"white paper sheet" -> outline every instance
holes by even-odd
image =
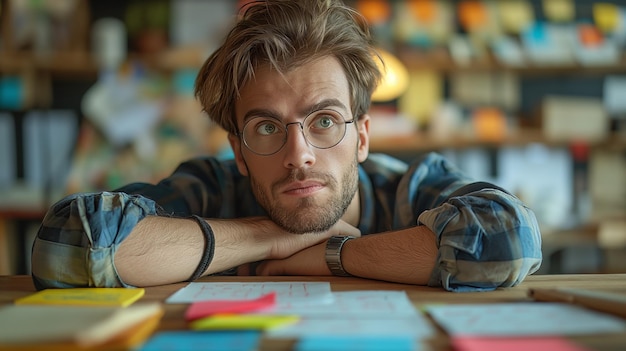
[[[267,330],[266,335],[271,338],[304,338],[338,336],[349,336],[351,337],[360,336],[372,338],[391,337],[406,337],[418,340],[422,340],[434,335],[433,329],[424,317],[420,315],[409,317],[389,317],[380,319],[368,318],[363,318],[359,316],[339,316],[332,318],[312,318],[306,317],[302,319],[297,323],[284,327]]]
[[[204,282],[192,282],[169,297],[165,303],[191,303],[206,300],[235,300],[254,299],[271,292],[276,292],[277,308],[283,307],[287,308],[295,303],[302,305],[314,305],[327,304],[333,302],[333,296],[328,282],[269,282],[247,283],[223,282],[216,283]]]
[[[268,335],[275,338],[297,338],[323,336],[357,336],[380,337],[409,337],[417,339],[422,339],[434,335],[434,330],[424,316],[415,309],[404,291],[347,291],[333,293],[335,299],[332,303],[321,306],[302,306],[295,304],[287,308],[279,308],[272,313],[292,313],[302,316],[301,322],[285,327],[267,331]]]
[[[295,314],[306,317],[327,318],[340,318],[348,316],[352,317],[382,319],[401,317],[411,317],[419,314],[408,298],[404,291],[345,291],[343,292],[334,292],[332,302],[325,304],[304,304],[296,303],[279,305],[275,309],[268,311],[258,312],[264,314]]]
[[[196,282],[189,284],[175,293],[167,299],[165,303],[192,303],[197,301],[212,300],[254,299],[271,292],[277,292],[277,304],[275,308],[257,313],[262,314],[298,314],[302,319],[295,324],[266,331],[270,338],[291,338],[339,336],[380,338],[391,337],[411,338],[418,341],[434,335],[434,330],[424,315],[416,310],[404,291],[357,291],[331,292],[329,282],[300,282],[214,283]]]
[[[523,303],[477,304],[467,305],[447,305],[427,306],[426,310],[434,318],[436,322],[450,334],[456,336],[511,336],[574,335],[619,332],[626,330],[626,322],[619,318],[568,304],[558,303],[551,303],[525,302]]]

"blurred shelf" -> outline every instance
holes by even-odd
[[[503,64],[490,54],[480,60],[476,60],[465,65],[455,63],[447,51],[443,49],[439,50],[421,51],[409,48],[397,48],[397,56],[411,69],[429,69],[447,73],[459,72],[496,71],[505,71],[527,75],[551,75],[586,74],[599,75],[621,73],[626,73],[626,55],[623,55],[618,63],[607,65],[583,65],[578,63],[542,65],[530,63],[523,66],[514,66]],[[35,69],[55,75],[70,75],[96,77],[98,70],[97,65],[90,53],[85,51],[75,52],[57,52],[46,54],[36,54],[29,52],[8,52],[0,53],[0,73],[18,72]],[[208,54],[204,49],[197,47],[184,47],[182,48],[172,48],[156,54],[146,54],[130,53],[128,58],[143,62],[157,69],[168,71],[187,68],[200,68]]]
[[[409,69],[429,69],[447,73],[460,72],[499,71],[516,73],[526,75],[548,75],[552,76],[559,75],[582,74],[600,75],[620,73],[626,73],[626,54],[622,54],[619,62],[613,64],[591,65],[584,65],[576,62],[565,64],[549,64],[541,65],[530,62],[522,66],[514,66],[505,64],[497,60],[492,54],[488,54],[483,58],[464,65],[454,62],[452,58],[445,49],[424,51],[403,47],[396,50],[397,54],[401,61],[405,63]]]
[[[0,199],[0,219],[40,220],[44,217],[49,205],[48,199],[45,195],[44,189],[33,187],[21,182],[17,182],[10,187],[1,189],[3,195]]]
[[[157,54],[131,54],[130,57],[145,63],[149,66],[159,70],[168,71],[183,69],[199,69],[202,65],[208,56],[208,52],[200,47],[192,46],[187,47],[171,48]]]
[[[0,208],[0,220],[4,218],[14,220],[42,220],[46,213],[47,209],[43,209],[29,208],[30,209],[22,208],[8,208]]]
[[[77,51],[73,52],[56,52],[45,54],[37,54],[30,52],[20,52],[0,53],[0,73],[9,73],[18,74],[30,71],[36,71],[50,74],[54,76],[73,77],[95,79],[98,74],[98,66],[92,55],[85,51]],[[205,60],[205,52],[198,48],[179,48],[169,50],[153,55],[147,55],[131,53],[128,59],[140,61],[153,68],[165,71],[188,68],[199,68]]]
[[[561,147],[570,145],[573,141],[571,140],[554,140],[545,137],[540,130],[534,130],[528,129],[518,131],[500,140],[487,140],[465,135],[454,135],[444,138],[434,137],[426,133],[416,133],[413,135],[398,135],[380,136],[372,135],[370,138],[370,151],[375,152],[401,153],[408,152],[420,152],[433,151],[445,149],[464,149],[477,147],[494,148],[521,146],[537,143],[550,147]],[[626,137],[616,135],[612,135],[608,138],[601,141],[596,141],[588,142],[591,146],[605,149],[621,151],[626,150]]]
[[[21,73],[27,71],[36,71],[48,73],[53,75],[93,77],[97,76],[97,67],[91,56],[86,52],[61,52],[46,54],[36,54],[24,52],[0,53],[0,72],[5,73]]]

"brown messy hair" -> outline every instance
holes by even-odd
[[[195,95],[210,118],[230,133],[236,134],[238,130],[234,108],[240,90],[254,75],[255,69],[263,64],[269,64],[279,72],[285,72],[322,57],[333,56],[339,61],[347,77],[351,96],[351,108],[354,116],[359,117],[366,113],[370,105],[371,95],[381,77],[374,58],[375,53],[367,23],[361,15],[338,0],[266,0],[249,3],[241,17],[227,36],[224,42],[206,61],[199,72],[195,84]]]

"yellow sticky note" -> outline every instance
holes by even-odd
[[[542,5],[544,14],[548,20],[555,22],[570,22],[574,20],[575,16],[575,6],[573,0],[543,0]]]
[[[294,323],[298,321],[300,317],[293,315],[273,315],[239,314],[222,314],[196,320],[189,324],[190,328],[194,330],[262,330],[269,329]]]
[[[604,32],[607,33],[613,32],[618,25],[619,25],[620,19],[619,9],[616,5],[608,3],[595,3],[593,6],[593,15],[594,21],[599,29]]]
[[[498,12],[503,29],[510,33],[518,34],[520,33],[534,22],[534,14],[532,6],[527,0],[509,0],[505,1],[497,1],[498,8]]]
[[[136,301],[144,295],[145,291],[143,288],[73,288],[69,289],[46,289],[16,300],[15,304],[19,305],[34,304],[59,305],[107,306],[118,306],[125,307]]]

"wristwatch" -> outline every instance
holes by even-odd
[[[345,271],[342,265],[341,260],[341,252],[343,245],[349,240],[357,238],[353,236],[333,236],[328,239],[326,244],[325,255],[326,262],[329,269],[333,275],[338,276],[352,276]]]

